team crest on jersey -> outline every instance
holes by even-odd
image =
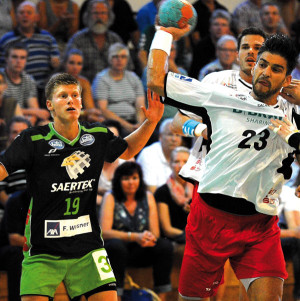
[[[63,149],[65,146],[64,142],[58,139],[54,139],[50,141],[49,140],[49,145],[56,149]]]
[[[79,142],[81,145],[86,146],[93,144],[95,140],[94,136],[93,136],[90,134],[85,134],[80,138]]]
[[[55,237],[60,236],[60,222],[49,222],[49,220],[46,224],[46,237]]]
[[[82,174],[86,168],[90,167],[90,155],[85,153],[81,151],[76,151],[70,156],[64,159],[61,165],[63,167],[65,167],[68,174],[71,179],[77,179],[79,174]]]

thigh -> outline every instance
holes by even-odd
[[[252,282],[248,290],[248,294],[250,301],[278,301],[282,300],[283,290],[283,280],[279,278],[273,277],[264,277],[256,279],[254,282]]]
[[[101,292],[91,295],[88,299],[88,301],[108,301],[106,300],[113,301],[117,301],[117,292],[115,291],[103,291],[105,292]]]
[[[71,259],[68,264],[67,273],[64,281],[67,291],[71,298],[85,294],[89,295],[91,291],[99,292],[98,288],[104,287],[109,284],[111,285],[111,289],[112,291],[116,289],[116,280],[109,262],[106,251],[103,247],[102,249],[95,250],[78,259]]]
[[[41,254],[43,255],[27,256],[25,257],[22,263],[22,270],[20,290],[20,294],[22,298],[26,299],[26,295],[30,295],[45,296],[54,297],[55,290],[62,281],[66,272],[65,263],[59,257],[46,254]],[[34,296],[30,296],[31,300],[34,299]]]

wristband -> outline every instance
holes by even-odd
[[[151,44],[150,51],[153,49],[157,49],[162,50],[167,53],[168,57],[170,55],[171,47],[173,40],[173,35],[163,30],[157,30]]]
[[[288,135],[285,139],[286,142],[291,146],[295,148],[297,149],[295,150],[299,150],[300,132],[297,130],[295,130],[295,131]]]
[[[185,136],[190,137],[200,136],[204,129],[208,128],[207,127],[205,124],[198,122],[194,120],[190,119],[185,122],[182,127],[182,130]]]

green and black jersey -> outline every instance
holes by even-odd
[[[81,257],[92,250],[104,247],[96,214],[96,198],[98,182],[104,161],[112,162],[122,154],[127,147],[127,142],[121,138],[115,136],[105,127],[98,123],[91,124],[82,122],[79,126],[79,134],[72,142],[57,133],[52,124],[44,126],[31,128],[24,131],[16,139],[0,159],[9,174],[19,169],[25,169],[28,189],[31,196],[31,201],[27,217],[25,235],[27,240],[24,248],[28,256],[45,253],[70,258]]]

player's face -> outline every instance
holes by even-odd
[[[47,100],[47,108],[52,112],[54,119],[57,118],[63,121],[71,121],[78,120],[82,106],[80,91],[79,86],[74,84],[68,85],[61,85],[57,87],[54,91],[53,95],[52,100]]]
[[[171,168],[174,176],[177,177],[179,172],[183,166],[187,162],[189,155],[188,153],[184,152],[177,152],[171,160]]]
[[[166,125],[164,130],[160,136],[160,140],[163,150],[167,150],[171,151],[177,147],[181,145],[182,140],[181,136],[172,132],[170,124],[168,125]]]
[[[286,86],[290,84],[291,79],[291,75],[286,76],[287,68],[287,63],[286,59],[281,56],[277,54],[273,54],[269,52],[263,52],[260,56],[254,68],[252,84],[253,84],[253,90],[256,96],[262,100],[267,99],[276,94],[281,88]]]
[[[124,176],[121,177],[121,187],[123,191],[126,196],[134,196],[139,187],[140,183],[140,178],[138,173],[136,172],[135,171],[132,175],[128,175]]]
[[[70,55],[66,63],[65,69],[66,67],[66,72],[70,74],[75,77],[78,77],[83,67],[83,59],[81,55],[75,54],[71,54],[73,55]]]
[[[256,61],[258,52],[262,45],[264,41],[263,37],[259,35],[246,35],[242,37],[238,54],[238,58],[240,66],[241,71],[250,76],[252,68],[255,66]]]
[[[8,69],[15,73],[20,73],[24,70],[27,60],[27,51],[22,49],[12,49],[10,51],[6,61]]]

